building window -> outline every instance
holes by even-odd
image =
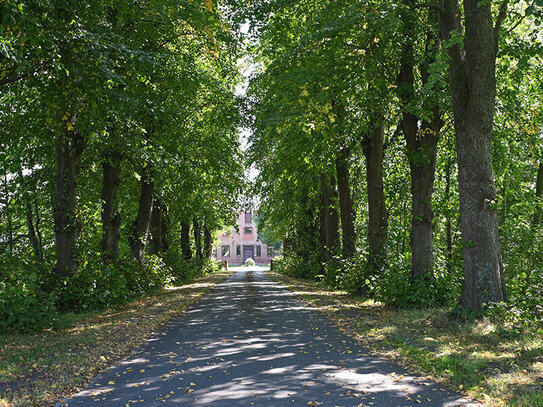
[[[244,233],[247,234],[252,234],[253,229],[251,228],[253,227],[245,227],[244,229]]]
[[[230,257],[230,246],[228,245],[223,245],[221,248],[221,256],[224,257]]]
[[[259,246],[256,246],[256,257],[261,257],[261,246],[257,245]]]
[[[252,212],[246,212],[245,215],[245,223],[252,223]]]
[[[236,245],[236,255],[237,257],[241,257],[241,245]]]

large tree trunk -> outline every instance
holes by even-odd
[[[419,129],[419,117],[410,112],[416,102],[414,71],[415,57],[414,53],[415,23],[416,14],[413,0],[403,0],[406,6],[405,13],[402,17],[404,24],[404,40],[400,71],[398,76],[399,94],[402,103],[403,111],[402,128],[406,144],[407,155],[410,167],[412,207],[410,242],[412,256],[411,261],[411,271],[413,276],[433,275],[433,222],[432,199],[437,151],[437,145],[442,124],[438,107],[434,106],[424,106],[433,111],[433,119],[429,122],[424,121]],[[433,27],[429,26],[425,52],[428,63],[434,60],[431,49],[434,42]],[[420,68],[423,84],[428,83],[427,62],[423,61]]]
[[[412,272],[413,276],[433,275],[433,221],[432,200],[438,141],[440,124],[426,126],[421,129],[422,134],[413,138],[406,137],[410,169],[412,204],[412,218],[410,240],[412,255]]]
[[[339,156],[336,161],[336,168],[338,184],[339,201],[342,231],[342,250],[343,258],[353,257],[356,252],[356,237],[354,223],[354,217],[353,204],[350,187],[349,176],[349,160],[351,152],[349,148],[345,147],[340,150]]]
[[[139,206],[137,215],[132,227],[132,232],[129,241],[133,258],[140,262],[144,260],[147,237],[151,220],[152,214],[154,195],[154,184],[150,182],[144,177],[142,177]]]
[[[370,266],[376,271],[380,271],[384,265],[386,260],[386,244],[388,224],[388,215],[386,210],[383,179],[384,137],[384,119],[381,117],[373,121],[374,125],[373,129],[365,138],[363,142],[363,149],[366,159],[368,201],[369,223],[368,227],[369,261]]]
[[[460,302],[463,307],[474,312],[479,312],[485,303],[502,301],[506,298],[504,272],[498,229],[498,218],[496,204],[496,191],[492,163],[492,141],[495,105],[496,84],[495,71],[499,24],[494,29],[490,3],[476,0],[464,0],[465,22],[464,49],[458,44],[448,48],[450,57],[449,72],[449,82],[451,91],[456,137],[460,207],[460,215],[463,244],[464,272],[465,280]],[[446,40],[450,38],[452,32],[462,33],[461,11],[458,0],[444,0],[444,10],[441,14],[441,36]]]
[[[74,275],[77,265],[75,257],[76,244],[81,230],[81,222],[76,213],[77,193],[77,185],[80,166],[80,159],[85,147],[85,141],[82,135],[77,131],[62,130],[56,144],[56,162],[57,166],[54,213],[55,233],[56,260],[55,271],[61,276],[70,276]]]
[[[543,197],[543,162],[538,162],[538,168],[536,180],[535,203],[534,215],[534,219],[533,223],[534,227],[538,227],[540,224],[542,219]]]
[[[195,254],[197,258],[201,259],[203,255],[202,250],[201,233],[201,229],[199,221],[195,218],[193,220],[193,231],[195,242]]]
[[[208,259],[212,257],[213,243],[212,234],[207,224],[204,224],[203,232],[204,236],[204,248],[203,246],[204,253],[204,257]]]
[[[103,163],[103,179],[101,196],[102,206],[102,240],[101,244],[105,260],[113,260],[117,258],[119,249],[120,233],[121,216],[118,210],[118,193],[120,181],[120,168],[121,154],[118,152],[110,152],[107,156]]]
[[[326,259],[329,260],[338,253],[340,244],[339,233],[339,218],[336,207],[335,192],[335,181],[334,177],[330,177],[327,175],[321,175],[321,186],[325,208],[326,230]]]
[[[153,203],[152,216],[151,214],[150,232],[149,253],[152,255],[157,255],[163,251],[163,236],[162,225],[163,225],[161,204],[156,198]]]
[[[192,251],[190,241],[190,222],[182,221],[181,224],[181,231],[180,242],[181,250],[183,258],[187,261],[192,259]]]

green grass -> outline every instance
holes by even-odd
[[[321,283],[299,280],[272,272],[273,277],[286,284],[321,311],[343,331],[356,338],[376,355],[388,357],[397,361],[415,373],[425,375],[432,379],[444,382],[452,388],[483,402],[489,406],[543,407],[543,338],[535,329],[519,331],[508,326],[487,320],[465,321],[450,318],[448,309],[422,309],[404,310],[392,308],[360,297],[353,297],[344,292],[327,290]]]
[[[147,337],[169,319],[183,311],[200,299],[215,284],[223,280],[232,273],[222,271],[205,276],[183,286],[165,290],[148,297],[138,299],[123,307],[107,312],[79,314],[68,313],[62,316],[62,329],[47,330],[34,334],[16,334],[0,336],[0,406],[7,407],[45,406],[50,405],[64,397],[84,388],[96,374],[127,355]]]

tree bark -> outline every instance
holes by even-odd
[[[448,273],[452,272],[453,253],[452,234],[452,215],[451,211],[448,207],[446,213],[446,256],[447,260],[446,267]],[[450,197],[451,177],[451,160],[448,156],[445,177],[445,201],[449,202]]]
[[[207,224],[204,224],[203,232],[204,238],[204,247],[203,245],[204,254],[205,258],[209,259],[212,255],[213,245],[212,233]]]
[[[448,48],[450,58],[449,71],[449,83],[451,92],[456,136],[461,227],[463,243],[464,272],[465,280],[460,303],[464,308],[474,312],[479,312],[485,303],[505,300],[506,296],[503,264],[498,229],[498,218],[496,204],[496,190],[492,165],[492,142],[495,106],[496,85],[495,68],[499,28],[494,29],[490,3],[476,0],[464,0],[465,20],[464,48],[457,43]],[[444,9],[441,13],[441,35],[444,40],[448,40],[453,32],[462,33],[462,24],[460,6],[457,0],[444,0]]]
[[[139,206],[137,215],[132,227],[132,233],[129,239],[129,243],[131,248],[131,252],[134,259],[141,263],[144,259],[148,233],[152,215],[154,192],[154,184],[142,176],[141,185]]]
[[[7,169],[5,169],[4,174],[4,209],[6,213],[8,228],[7,232],[9,243],[9,250],[10,254],[13,254],[13,235],[12,218],[10,208],[10,203],[8,187],[7,174]]]
[[[343,258],[349,258],[355,255],[356,251],[356,237],[354,223],[354,217],[353,204],[350,187],[349,172],[349,163],[348,163],[351,153],[350,148],[345,147],[340,150],[339,156],[336,161],[336,168],[338,184],[339,201],[342,231],[342,252]]]
[[[340,244],[339,235],[339,218],[335,203],[335,179],[326,175],[321,175],[321,185],[325,209],[326,229],[326,259],[329,260],[338,253]]]
[[[187,261],[192,259],[192,253],[190,241],[190,222],[182,221],[181,224],[181,238],[180,242],[181,250],[183,258]]]
[[[193,218],[193,231],[195,243],[195,254],[197,258],[201,259],[203,256],[202,247],[201,234],[202,232],[199,221],[195,218],[194,220]]]
[[[28,187],[25,182],[23,174],[22,168],[20,168],[18,173],[23,190],[23,197],[25,206],[26,214],[26,220],[28,232],[28,236],[33,252],[34,257],[37,261],[42,259],[42,249],[36,230],[37,227],[34,226],[34,214],[32,206],[31,200],[28,194]]]
[[[161,217],[162,222],[161,229],[162,237],[161,235],[162,245],[162,249],[163,253],[168,251],[170,246],[169,242],[169,238],[168,215],[168,211],[166,206],[165,205],[161,205],[162,216]]]
[[[120,164],[122,156],[119,152],[114,151],[107,154],[106,158],[103,163],[103,177],[101,197],[102,205],[102,249],[105,260],[109,261],[117,259],[119,250],[120,232],[121,216],[118,210],[118,193],[120,182]]]
[[[150,232],[149,253],[152,255],[157,255],[163,251],[163,238],[162,225],[163,225],[161,204],[159,200],[155,199],[153,203],[153,207],[152,212],[150,226]]]
[[[414,73],[415,63],[414,41],[415,35],[414,4],[413,0],[404,0],[406,14],[402,15],[404,40],[400,71],[398,76],[399,94],[403,109],[402,128],[406,144],[407,156],[410,168],[412,208],[410,239],[411,256],[411,271],[413,276],[433,276],[433,221],[432,200],[437,152],[437,146],[442,123],[438,106],[424,106],[433,111],[433,117],[430,122],[424,121],[419,129],[420,118],[409,111],[417,102],[416,98]],[[432,33],[433,27],[429,26],[425,51],[427,62],[432,62],[431,48],[435,39]],[[429,75],[426,61],[422,61],[420,69],[423,84],[427,84]],[[434,11],[429,11],[436,21]]]
[[[535,202],[534,217],[533,223],[534,227],[538,227],[541,223],[542,219],[543,197],[543,162],[538,162],[538,168],[536,180]]]
[[[55,233],[56,260],[55,271],[59,276],[74,276],[77,265],[75,257],[76,244],[81,230],[81,222],[76,213],[77,193],[77,186],[81,156],[85,147],[85,141],[82,135],[77,131],[62,130],[56,144],[56,162],[57,166],[54,213]]]
[[[328,259],[329,260],[327,252],[327,233],[326,226],[327,228],[326,209],[326,203],[324,195],[324,191],[321,191],[320,211],[319,212],[319,250],[321,263],[325,263]],[[322,178],[321,180],[321,186],[322,184]]]
[[[383,179],[384,137],[384,119],[381,117],[373,120],[373,128],[369,134],[367,134],[363,141],[363,149],[366,159],[369,222],[368,229],[369,259],[370,266],[376,271],[380,271],[383,267],[386,261],[386,244],[388,225],[388,215],[386,210]]]

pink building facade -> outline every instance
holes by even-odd
[[[278,255],[272,246],[265,244],[258,240],[258,233],[254,221],[252,212],[240,212],[237,222],[239,232],[234,228],[218,236],[219,243],[217,244],[215,252],[217,261],[227,260],[230,265],[239,265],[244,264],[246,259],[251,258],[258,264],[269,264],[271,259]]]

